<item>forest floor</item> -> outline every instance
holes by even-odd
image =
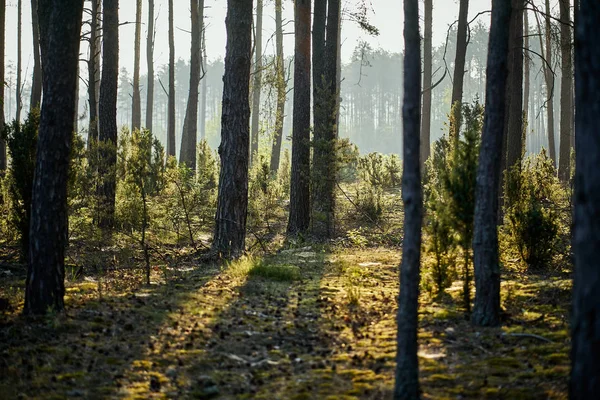
[[[175,270],[153,270],[151,286],[141,285],[134,272],[115,272],[101,276],[85,276],[67,282],[66,314],[34,319],[21,316],[24,279],[22,273],[0,268],[0,298],[9,298],[12,308],[0,312],[0,398],[124,398],[355,399],[391,399],[395,362],[399,251],[395,248],[325,247],[316,245],[285,250],[264,258],[247,259],[223,266],[197,265],[192,255]],[[419,337],[420,377],[424,399],[566,399],[569,367],[568,311],[570,302],[570,279],[565,275],[541,276],[504,271],[502,287],[504,318],[502,328],[473,328],[460,308],[461,282],[448,289],[444,298],[434,299],[424,292],[421,297]]]

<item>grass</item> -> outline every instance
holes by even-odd
[[[0,284],[0,298],[9,294],[14,309],[0,317],[0,392],[7,398],[22,396],[52,398],[86,397],[109,398],[363,399],[391,399],[395,364],[399,251],[394,248],[332,248],[309,246],[283,251],[265,258],[248,257],[219,268],[211,265],[192,268],[194,260],[180,261],[180,271],[174,269],[169,281],[147,287],[121,281],[128,276],[111,273],[104,276],[102,289],[87,277],[67,283],[67,314],[32,320],[19,316],[24,282],[20,276]],[[503,271],[502,303],[507,315],[501,328],[475,328],[464,318],[459,291],[449,289],[444,296],[431,297],[424,292],[420,300],[419,345],[420,378],[424,398],[566,399],[569,364],[568,314],[570,283],[561,276],[518,275]],[[553,342],[503,334],[528,333],[545,337]],[[160,282],[160,271],[154,271],[153,282]]]

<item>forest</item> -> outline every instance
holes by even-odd
[[[376,15],[392,9],[392,0],[129,0],[0,0],[0,398],[12,399],[486,399],[600,399],[600,29],[600,2],[593,0],[402,0],[396,19],[395,49],[374,44],[385,31]],[[224,25],[222,53],[208,54],[220,40],[214,27]]]

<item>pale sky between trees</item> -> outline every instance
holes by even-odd
[[[373,37],[364,32],[345,15],[342,30],[342,58],[344,62],[350,57],[358,41],[365,40],[375,48],[380,47],[391,52],[402,52],[403,4],[401,0],[364,0],[370,6],[369,21],[381,31],[379,37]],[[209,61],[225,56],[225,28],[226,0],[205,0],[205,22],[208,26],[207,31],[207,52]],[[190,28],[189,0],[174,0],[176,59],[181,58],[189,62],[190,52],[189,32]],[[434,0],[434,16],[433,39],[434,45],[444,42],[448,26],[458,17],[458,0]],[[167,0],[155,0],[155,18],[157,17],[155,52],[155,65],[168,64],[167,7]],[[16,0],[7,0],[6,23],[6,61],[13,64],[16,58],[17,36],[17,13]],[[29,82],[33,63],[31,53],[31,20],[30,1],[22,0],[23,26],[23,71],[25,79]],[[133,45],[134,27],[133,23],[120,26],[120,66],[132,71],[133,67]],[[274,53],[274,39],[270,38],[275,29],[273,0],[263,0],[265,9],[263,42],[267,54]],[[293,0],[284,0],[284,30],[287,34],[284,43],[284,50],[287,56],[293,53],[293,22]],[[120,0],[119,18],[121,23],[135,20],[135,0]],[[491,0],[470,0],[469,20],[480,12],[491,8]],[[345,13],[355,11],[362,0],[343,0]],[[148,2],[144,1],[142,39],[146,36]],[[483,14],[478,19],[489,25],[490,14]],[[83,58],[87,58],[87,46],[82,42],[81,52]],[[145,45],[142,45],[141,59],[145,60]],[[145,61],[141,65],[141,74],[146,72]],[[81,63],[79,67],[85,70],[85,63]]]

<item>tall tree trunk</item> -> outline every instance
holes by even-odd
[[[524,105],[524,114],[525,118],[524,123],[526,127],[529,127],[530,99],[530,72],[531,64],[529,51],[530,47],[529,36],[529,26],[528,11],[526,8],[523,13],[524,15],[524,93],[523,97]]]
[[[290,209],[288,227],[288,232],[293,233],[302,232],[308,230],[310,218],[310,132],[311,50],[311,0],[296,0],[295,5],[295,46],[294,69],[294,89],[292,145],[292,165],[290,195]]]
[[[570,7],[570,0],[560,0],[561,43],[561,68],[562,72],[561,79],[560,118],[560,130],[559,165],[558,174],[561,181],[568,182],[571,174],[570,169],[570,160],[571,140],[573,124],[573,80],[572,57],[572,49]]]
[[[21,118],[22,102],[21,84],[22,86],[22,0],[18,0],[17,5],[17,56],[16,91],[16,114],[15,119],[19,122]]]
[[[337,72],[339,29],[341,6],[341,0],[329,0],[327,10],[326,40],[323,54],[322,87],[317,89],[319,98],[315,98],[315,113],[323,113],[319,117],[320,126],[315,128],[313,159],[313,170],[312,229],[315,236],[322,239],[331,238],[334,234],[335,210],[336,164],[335,146],[337,134],[337,105],[338,87]]]
[[[421,71],[419,21],[417,0],[404,0],[404,35],[405,45],[404,68],[403,133],[403,165],[402,194],[405,213],[404,224],[404,235],[400,273],[400,289],[397,322],[398,328],[394,399],[419,399],[420,395],[418,378],[419,374],[417,351],[418,347],[418,319],[422,209],[422,197],[420,163],[420,121]]]
[[[580,0],[580,11],[577,15],[575,46],[576,124],[576,151],[573,248],[575,262],[573,292],[573,307],[571,328],[572,336],[571,359],[572,365],[569,391],[571,400],[600,399],[600,286],[600,142],[598,138],[598,127],[600,123],[600,46],[600,31],[597,26],[600,19],[600,4],[595,0]]]
[[[509,62],[507,83],[507,101],[505,111],[507,115],[505,131],[507,147],[506,160],[506,170],[510,170],[515,164],[520,163],[523,145],[522,141],[523,135],[523,13],[525,5],[524,0],[512,0],[511,31],[511,35],[509,47]]]
[[[202,23],[202,69],[203,77],[201,80],[201,89],[200,112],[200,136],[201,140],[206,140],[206,124],[207,102],[207,80],[205,75],[206,71],[207,60],[205,36],[206,30],[204,23]]]
[[[39,108],[40,106],[42,90],[42,72],[40,54],[40,50],[39,23],[37,9],[38,0],[31,0],[32,24],[33,50],[33,58],[34,64],[32,80],[32,84],[30,102],[30,109]]]
[[[117,105],[119,46],[119,36],[118,32],[119,22],[118,16],[119,0],[103,0],[103,53],[102,72],[99,102],[99,120],[100,124],[99,137],[100,147],[98,172],[100,180],[98,187],[98,195],[100,199],[101,206],[98,223],[101,228],[112,228],[114,219],[116,184],[116,177],[115,172],[117,156]]]
[[[190,73],[190,82],[187,106],[184,120],[180,152],[180,162],[185,163],[195,172],[196,166],[196,150],[198,123],[198,105],[199,95],[198,90],[200,82],[201,73],[202,55],[201,39],[204,4],[204,0],[191,0],[191,50]]]
[[[133,84],[132,107],[132,131],[141,128],[141,105],[140,82],[140,58],[141,46],[142,0],[136,0],[136,15],[135,26],[134,49],[134,63]]]
[[[175,56],[174,33],[173,10],[173,0],[168,0],[168,12],[169,28],[168,32],[169,38],[169,77],[168,110],[167,142],[167,156],[176,156],[175,123],[175,75]]]
[[[432,104],[432,31],[433,20],[432,16],[433,10],[433,0],[425,0],[424,11],[424,26],[423,49],[424,53],[423,74],[423,92],[422,115],[422,120],[420,137],[421,149],[420,156],[421,168],[430,155],[431,110]]]
[[[145,126],[151,133],[153,129],[153,119],[154,97],[154,62],[153,58],[154,50],[154,0],[148,0],[148,27],[146,43],[147,69],[148,67],[147,80],[147,94],[146,107]]]
[[[100,29],[101,13],[101,0],[91,0],[91,14],[89,52],[89,56],[87,64],[88,68],[88,93],[89,111],[88,148],[98,140],[98,109],[99,93],[100,69],[100,55],[101,37],[102,33]]]
[[[275,0],[276,43],[276,75],[277,97],[277,103],[275,121],[276,123],[271,154],[270,169],[272,175],[276,175],[279,169],[284,120],[286,96],[286,86],[284,61],[283,42],[282,13],[282,0]],[[309,91],[308,98],[310,104],[310,57],[308,58],[309,66],[309,74],[308,79]],[[310,36],[310,25],[308,32]],[[310,47],[310,37],[309,40],[309,49]],[[310,11],[310,4],[308,4],[309,9]]]
[[[244,0],[228,0],[226,23],[227,40],[223,86],[221,129],[221,142],[219,150],[221,160],[215,230],[212,250],[220,257],[235,258],[241,256],[244,251],[248,200],[249,131],[250,106],[249,101],[249,81],[251,65],[252,19],[252,1]]]
[[[509,30],[511,13],[511,3],[504,0],[492,0],[492,14],[486,74],[487,78],[484,122],[480,150],[476,187],[473,246],[476,293],[471,321],[476,325],[487,326],[497,326],[500,321],[500,272],[498,250],[497,216],[502,144],[504,131],[508,56]]]
[[[452,93],[451,102],[453,117],[450,122],[450,135],[453,141],[454,145],[458,144],[459,134],[461,123],[461,111],[463,92],[463,86],[465,70],[465,65],[467,46],[467,24],[469,0],[460,0],[458,25],[457,32],[456,53],[454,67]]]
[[[78,132],[79,112],[79,77],[80,71],[79,64],[78,62],[76,71],[77,77],[75,91],[75,104],[74,106],[75,110],[73,122],[73,132],[77,133]]]
[[[554,77],[551,70],[553,64],[552,59],[551,32],[551,13],[550,2],[549,0],[545,0],[546,11],[545,22],[545,33],[546,61],[548,65],[545,69],[546,88],[548,97],[547,100],[547,110],[548,122],[547,127],[548,137],[549,155],[554,165],[557,166],[554,121]]]
[[[36,167],[33,189],[29,257],[24,310],[24,314],[44,314],[50,311],[60,311],[64,309],[64,261],[68,224],[67,199],[67,180],[75,110],[75,93],[83,5],[83,1],[39,0],[38,6],[43,74],[43,90],[44,94],[40,120]]]
[[[254,158],[258,151],[259,132],[260,112],[260,102],[262,86],[262,40],[263,0],[257,0],[255,34],[255,55],[252,92],[251,137],[250,160],[251,165],[254,159]]]
[[[0,132],[4,132],[5,120],[4,110],[5,98],[4,84],[5,80],[5,32],[6,10],[6,0],[0,0]],[[0,135],[0,177],[4,176],[7,166],[7,153],[5,140],[3,139],[3,135]]]

